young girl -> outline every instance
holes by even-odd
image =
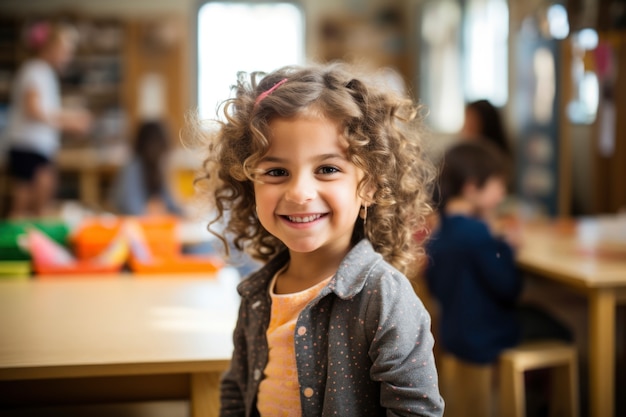
[[[394,415],[442,416],[444,403],[439,394],[429,316],[404,274],[419,253],[413,246],[412,232],[420,227],[429,211],[427,200],[432,168],[424,161],[413,120],[417,112],[410,102],[379,91],[338,65],[282,68],[258,80],[258,74],[239,77],[235,97],[227,102],[224,109],[225,120],[211,140],[204,179],[219,220],[228,212],[226,231],[233,233],[236,248],[247,248],[255,257],[268,263],[238,286],[241,297],[240,313],[234,334],[234,351],[231,367],[222,380],[221,415],[269,416]]]

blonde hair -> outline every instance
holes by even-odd
[[[234,89],[235,97],[224,102],[220,109],[224,117],[224,121],[217,121],[219,129],[211,132],[204,131],[202,139],[207,153],[200,176],[195,180],[199,195],[208,199],[215,214],[209,227],[217,222],[226,221],[226,232],[232,234],[235,247],[247,251],[255,258],[266,261],[285,248],[282,242],[267,232],[255,216],[254,169],[258,160],[268,151],[269,143],[267,135],[269,122],[276,117],[287,118],[299,115],[314,115],[327,118],[338,124],[348,145],[346,153],[350,161],[365,173],[357,191],[363,196],[364,190],[374,190],[366,199],[372,204],[368,209],[366,225],[359,217],[356,221],[353,236],[353,243],[367,236],[375,249],[390,263],[403,272],[422,252],[413,237],[414,233],[424,227],[426,216],[432,212],[430,204],[431,187],[434,182],[435,171],[432,165],[425,157],[422,149],[418,109],[411,100],[377,88],[369,77],[356,77],[356,72],[343,64],[330,64],[301,67],[288,66],[266,75],[262,73],[240,73]],[[282,83],[268,95],[263,94],[285,79]],[[223,234],[212,231],[217,235],[226,243]]]

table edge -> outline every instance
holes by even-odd
[[[90,364],[63,365],[49,366],[25,366],[5,367],[0,369],[0,380],[22,380],[89,377],[124,376],[162,374],[185,374],[225,372],[230,364],[230,358],[227,359],[163,362],[141,363]]]

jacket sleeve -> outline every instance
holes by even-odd
[[[444,402],[439,392],[438,377],[433,354],[434,341],[430,328],[430,316],[405,277],[396,272],[397,275],[386,274],[381,277],[378,291],[372,291],[367,313],[367,326],[371,326],[371,331],[374,336],[370,344],[369,354],[373,364],[370,371],[371,378],[381,384],[380,403],[387,411],[387,416],[443,416]]]
[[[233,335],[233,339],[234,349],[229,370],[223,375],[220,388],[220,417],[241,416],[245,416],[245,382],[248,374],[247,367],[247,345],[244,330],[243,316],[242,313],[245,307],[243,301],[240,306],[239,314],[236,326]]]

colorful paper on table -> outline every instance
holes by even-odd
[[[138,222],[131,220],[127,220],[124,224],[123,231],[128,240],[130,247],[130,253],[133,258],[143,263],[148,263],[153,261],[154,257],[146,240],[144,232]]]
[[[29,251],[34,263],[53,265],[70,265],[76,262],[76,259],[72,256],[68,250],[53,240],[44,233],[33,227],[26,228],[25,240],[21,241],[20,244],[24,246],[24,249]]]
[[[130,250],[128,238],[124,232],[120,231],[116,237],[111,242],[105,250],[97,256],[92,259],[93,262],[101,265],[122,266],[126,261],[130,253]]]
[[[29,227],[33,227],[46,234],[47,236],[60,245],[64,246],[67,241],[68,229],[66,225],[62,222],[51,220],[8,220],[4,221],[0,221],[0,261],[6,260],[9,261],[31,261],[30,251],[19,243],[19,239],[24,240]]]
[[[71,255],[65,248],[55,242],[45,234],[34,228],[28,229],[23,244],[30,251],[33,262],[33,268],[37,274],[47,275],[50,274],[74,274],[97,273],[112,273],[120,270],[128,257],[128,243],[125,235],[122,233],[112,241],[108,248],[99,255],[93,258],[85,260],[78,260]]]

